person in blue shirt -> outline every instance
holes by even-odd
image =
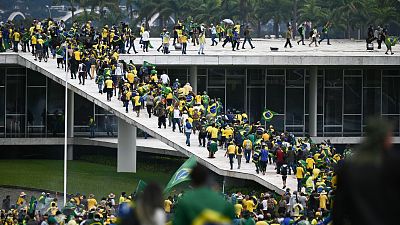
[[[263,175],[265,175],[268,159],[268,150],[266,150],[266,146],[264,142],[262,145],[262,148],[260,152],[260,171],[261,171]]]

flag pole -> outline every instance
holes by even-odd
[[[67,129],[68,123],[68,74],[68,42],[66,40],[66,44],[65,48],[66,48],[65,54],[66,58],[66,62],[65,69],[66,67],[65,80],[65,103],[64,122],[64,162],[63,189],[63,197],[64,203],[63,201],[64,206],[66,205],[67,197],[67,156],[68,158],[67,146],[68,142],[67,141],[67,135],[68,127]]]

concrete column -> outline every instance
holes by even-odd
[[[72,139],[74,136],[74,93],[72,90],[68,90],[68,100],[67,105],[68,103],[68,107],[67,130],[67,135],[68,139]],[[69,144],[67,150],[67,160],[73,160],[73,144]]]
[[[198,74],[197,70],[197,66],[193,66],[193,64],[190,68],[190,83],[193,89],[193,91],[196,95],[197,93],[197,78]]]
[[[130,124],[119,118],[118,121],[118,139],[117,162],[117,172],[127,172],[136,173],[136,146],[137,128]]]
[[[310,69],[310,75],[309,96],[309,134],[312,138],[317,136],[317,101],[318,81],[318,67],[313,65]]]

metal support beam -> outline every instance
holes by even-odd
[[[118,121],[118,139],[117,162],[117,172],[127,172],[136,173],[136,153],[137,149],[136,148],[137,128],[134,126],[119,118]]]
[[[310,69],[310,76],[309,97],[309,134],[312,138],[317,136],[317,106],[318,78],[318,67],[313,65]]]

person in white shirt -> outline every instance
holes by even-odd
[[[170,78],[169,77],[165,72],[164,70],[163,73],[160,77],[160,79],[161,79],[163,84],[166,85],[168,85],[170,82]]]
[[[215,39],[216,39],[217,35],[216,27],[212,24],[211,23],[211,27],[210,29],[211,33],[212,45],[210,46],[214,46],[214,42],[216,46],[218,43]]]
[[[180,133],[182,133],[180,120],[181,118],[181,113],[178,107],[176,106],[173,111],[173,122],[172,120],[173,124],[173,132],[175,132],[176,126],[177,125],[178,125]]]
[[[79,64],[78,69],[78,74],[79,84],[85,85],[86,71],[86,66],[84,62],[83,61]]]
[[[148,52],[149,42],[150,38],[150,34],[147,28],[146,28],[142,35],[143,48],[143,52]]]

